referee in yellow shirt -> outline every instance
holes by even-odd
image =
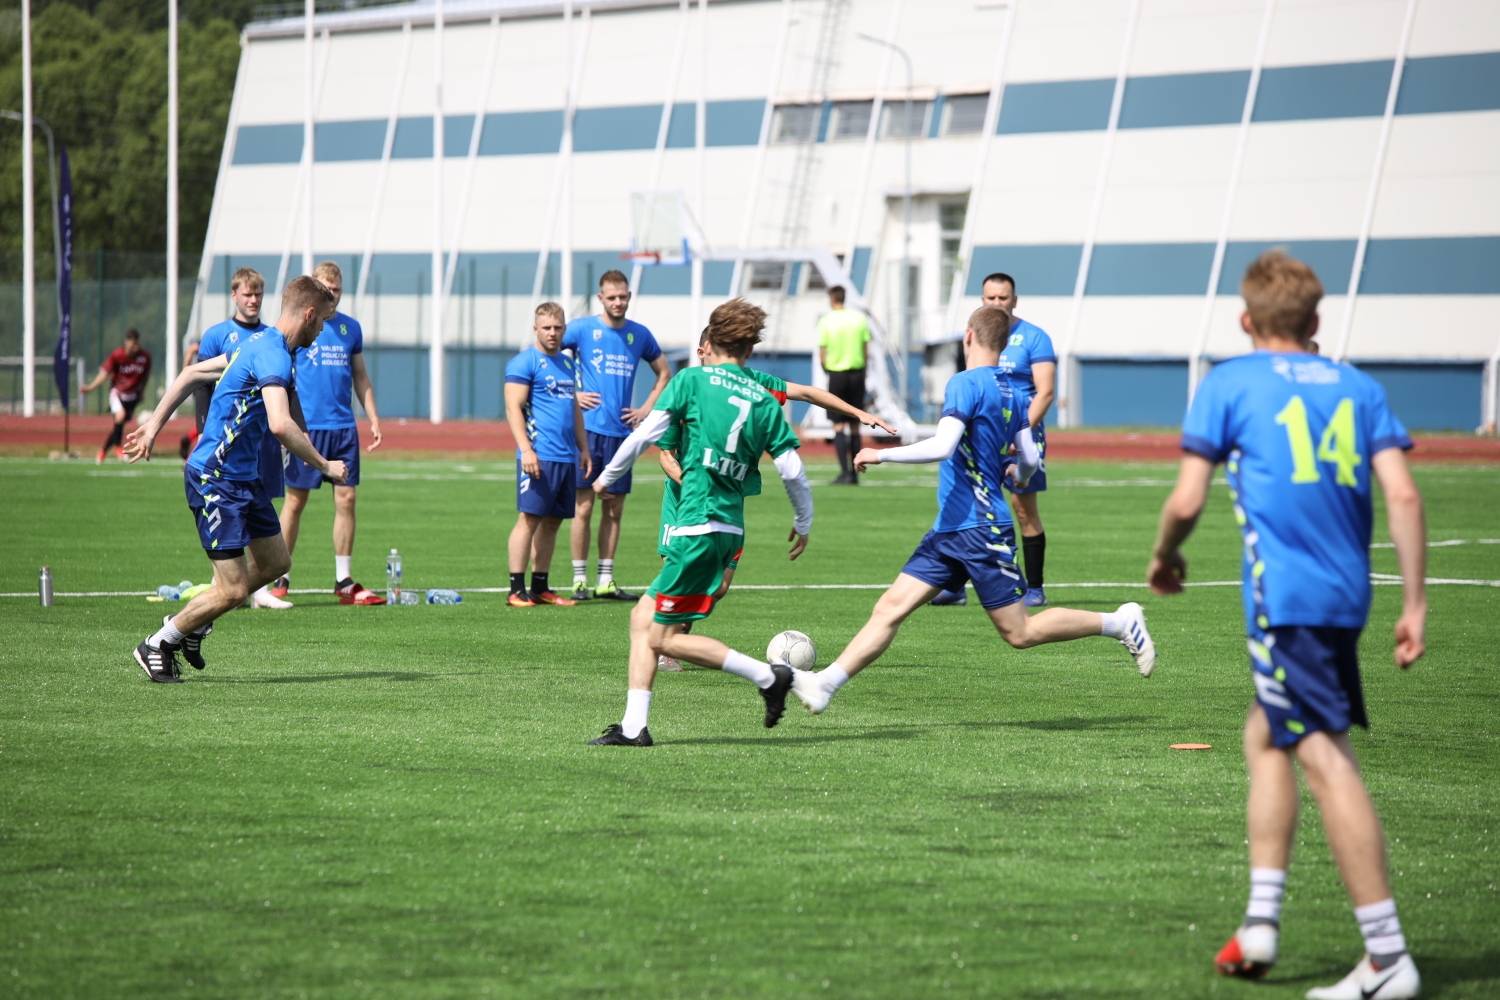
[[[818,321],[819,361],[828,378],[828,391],[850,406],[865,409],[866,344],[872,337],[866,316],[862,312],[845,308],[845,290],[841,285],[828,288],[831,310]],[[858,479],[851,459],[860,449],[858,424],[839,414],[829,411],[835,431],[834,442],[842,472],[833,484],[858,485]]]

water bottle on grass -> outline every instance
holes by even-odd
[[[388,605],[402,604],[402,559],[396,548],[392,548],[387,560],[387,592],[386,597]]]
[[[449,605],[462,603],[462,596],[456,591],[449,589],[428,589],[426,596],[426,604],[442,604]]]

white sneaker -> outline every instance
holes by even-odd
[[[268,587],[262,587],[252,594],[251,603],[252,608],[277,609],[290,609],[295,605],[291,602],[277,598],[270,594]]]
[[[816,672],[793,669],[792,690],[813,715],[821,714],[829,705],[833,692],[828,691],[819,679]]]
[[[657,666],[658,671],[677,672],[682,672],[683,668],[679,660],[661,655],[658,655]]]
[[[1419,996],[1421,991],[1420,975],[1410,955],[1405,953],[1394,965],[1378,970],[1374,968],[1368,953],[1346,978],[1331,986],[1311,989],[1304,995],[1310,1000],[1410,1000]]]
[[[1127,619],[1120,643],[1126,647],[1135,660],[1139,673],[1144,677],[1150,677],[1154,670],[1156,659],[1156,650],[1146,625],[1144,610],[1140,604],[1131,602],[1120,606],[1115,613]]]

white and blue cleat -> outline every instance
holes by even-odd
[[[1134,659],[1139,673],[1144,677],[1150,677],[1155,668],[1156,654],[1154,643],[1146,626],[1146,620],[1143,607],[1139,603],[1132,602],[1121,605],[1115,613],[1124,617],[1125,622],[1119,642],[1126,647]]]

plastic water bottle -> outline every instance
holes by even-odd
[[[179,601],[181,596],[179,588],[171,585],[162,585],[158,587],[157,596],[164,600],[171,601]]]
[[[193,585],[191,580],[183,580],[177,586],[178,592],[189,590]]]
[[[449,589],[429,589],[426,594],[426,604],[440,604],[449,605],[462,603],[462,595],[456,591]]]
[[[418,605],[422,603],[421,596],[417,593],[409,591],[402,591],[399,596],[399,603],[403,605]]]
[[[403,603],[402,598],[402,559],[396,548],[392,548],[387,560],[387,592],[386,597],[388,605],[394,605]]]
[[[41,606],[50,607],[54,605],[54,585],[49,566],[45,566],[40,568],[39,583],[39,597]]]

